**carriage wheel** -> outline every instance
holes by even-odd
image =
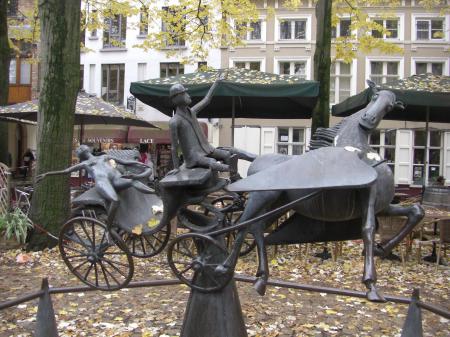
[[[221,244],[217,241],[208,236],[194,233],[177,236],[169,245],[168,250],[168,263],[175,275],[185,284],[194,289],[204,292],[210,292],[217,291],[226,286],[233,276],[233,272],[221,274],[215,272],[215,268],[222,263],[228,254]]]
[[[61,229],[59,240],[59,248],[63,259],[71,272],[87,285],[102,290],[117,290],[127,285],[131,280],[134,270],[134,266],[132,258],[126,246],[118,234],[114,231],[108,231],[105,225],[96,219],[85,217],[78,217],[69,220]]]
[[[145,234],[138,235],[131,233],[126,232],[122,236],[123,240],[129,251],[131,255],[140,258],[145,258],[154,256],[160,253],[166,246],[170,236],[171,231],[171,227],[170,222],[168,225],[157,232],[152,234]]]
[[[243,207],[237,200],[235,196],[229,195],[225,195],[214,199],[211,203],[212,205],[218,208],[224,213],[227,224],[229,226],[236,224],[242,214]],[[256,243],[252,234],[248,233],[242,246],[239,256],[244,256],[248,254],[256,247]],[[231,248],[234,242],[235,242],[236,232],[232,231],[226,235],[225,239],[227,248]]]

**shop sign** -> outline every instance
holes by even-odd
[[[90,143],[114,143],[114,139],[113,138],[99,137],[90,137],[85,139],[85,142]]]
[[[148,139],[150,138],[139,138],[139,143],[144,144],[151,144],[153,143],[153,139],[152,138]]]

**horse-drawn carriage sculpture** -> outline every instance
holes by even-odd
[[[89,200],[100,201],[103,209],[108,211],[104,222],[89,214],[69,220],[61,230],[59,245],[65,263],[80,280],[93,287],[105,290],[119,289],[130,282],[134,270],[133,257],[151,257],[161,252],[169,241],[167,250],[168,264],[176,276],[191,288],[206,292],[218,291],[227,285],[233,276],[236,264],[248,231],[254,236],[259,260],[255,288],[262,295],[269,275],[265,244],[315,242],[363,238],[365,251],[363,280],[368,290],[368,300],[383,301],[383,296],[377,291],[374,255],[386,254],[408,234],[423,217],[423,210],[417,205],[404,208],[390,205],[394,192],[393,176],[388,166],[368,144],[368,137],[388,111],[396,106],[395,96],[389,91],[378,92],[366,108],[345,119],[334,128],[319,130],[312,142],[313,150],[299,156],[272,155],[259,157],[251,164],[248,177],[232,183],[218,174],[217,170],[204,167],[181,167],[159,181],[158,192],[143,189],[136,181],[148,174],[144,165],[118,160],[123,165],[139,166],[143,172],[135,174],[119,174],[113,166],[107,167],[107,173],[114,176],[117,194],[111,197],[102,191],[97,179],[96,186],[75,202],[89,204]],[[405,215],[408,219],[403,229],[388,242],[375,245],[376,215],[380,214]],[[295,212],[269,236],[262,233],[268,224],[290,210]],[[170,242],[171,219],[178,218],[178,226],[188,229],[188,233],[175,236]],[[111,164],[112,156],[87,158],[86,168],[95,166],[99,162]],[[225,237],[231,233],[236,235],[232,245],[228,248]],[[210,197],[223,190],[227,193],[218,199]],[[240,217],[230,216],[236,212],[242,212]]]

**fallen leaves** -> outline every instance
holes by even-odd
[[[372,303],[363,299],[273,287],[268,287],[266,296],[260,297],[249,284],[237,283],[241,304],[248,334],[252,337],[335,336],[394,336],[400,334],[408,306],[391,303],[383,304]],[[60,337],[74,336],[167,337],[179,336],[189,291],[186,286],[141,288],[112,292],[90,292],[52,295]],[[298,247],[279,247],[277,256],[269,249],[271,277],[304,283],[357,290],[365,290],[360,282],[363,265],[360,242],[347,242],[343,248],[343,254],[336,263],[330,260],[323,261],[315,257],[300,255]],[[52,286],[77,286],[81,283],[70,273],[62,261],[57,250],[29,254],[33,260],[24,264],[16,264],[16,258],[20,251],[8,251],[0,254],[0,300],[6,300],[39,289],[42,276],[48,276]],[[448,308],[450,289],[450,268],[440,267],[438,272],[434,272],[434,265],[418,264],[414,261],[407,262],[405,270],[398,261],[377,260],[379,288],[383,293],[410,297],[413,288],[422,288],[421,298]],[[37,301],[31,301],[0,312],[0,336],[28,336],[34,328],[34,322],[37,309]],[[163,255],[148,259],[134,259],[136,273],[133,280],[173,278]],[[445,336],[450,321],[424,311],[423,320],[425,336]],[[239,260],[238,271],[244,274],[254,274],[256,270],[256,257],[253,253]]]

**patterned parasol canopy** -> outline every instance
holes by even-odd
[[[130,89],[131,93],[140,100],[149,105],[170,116],[172,115],[173,107],[169,99],[169,88],[176,83],[181,83],[187,88],[194,104],[201,100],[207,93],[211,86],[221,73],[225,72],[225,77],[217,87],[210,105],[200,112],[199,117],[218,118],[232,118],[233,100],[235,100],[235,118],[310,118],[318,96],[318,82],[304,80],[294,75],[279,75],[253,70],[234,68],[228,69],[217,69],[163,78],[158,78],[140,82],[133,82]]]
[[[84,92],[80,92],[77,98],[75,116],[75,124],[79,125],[100,124],[125,125],[130,126],[137,126],[155,128],[159,128],[120,107],[114,105],[110,103],[106,102],[102,99]],[[34,100],[7,106],[0,106],[0,118],[5,117],[14,118],[36,122],[39,102],[38,99]]]
[[[435,75],[429,73],[425,74],[415,75],[406,78],[377,86],[378,90],[391,90],[396,96],[397,100],[401,101],[405,106],[404,111],[393,111],[386,115],[385,119],[395,120],[416,121],[427,121],[426,115],[428,109],[429,119],[430,122],[450,122],[450,77]],[[371,88],[369,88],[356,95],[352,96],[340,103],[332,106],[332,115],[341,117],[348,116],[366,106],[372,98],[373,92]]]

